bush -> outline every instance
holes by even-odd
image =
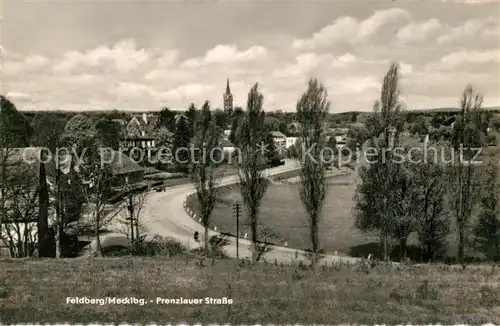
[[[155,180],[164,180],[177,179],[185,177],[186,176],[182,173],[177,173],[159,172],[161,173],[156,173],[148,175],[145,176],[144,179]]]
[[[209,241],[210,249],[210,257],[215,258],[227,258],[227,256],[224,251],[224,247],[228,245],[231,241],[225,236],[212,236]],[[192,254],[193,253],[200,256],[204,256],[205,252],[203,247],[200,247],[193,250],[192,249]]]
[[[174,257],[184,255],[187,253],[187,248],[174,239],[160,236],[156,235],[149,241],[140,241],[135,250],[134,251],[134,255],[145,256],[161,256]]]
[[[103,256],[112,257],[127,256],[131,254],[137,256],[151,256],[174,257],[181,256],[187,254],[187,249],[180,243],[173,239],[156,235],[150,241],[146,241],[144,237],[138,240],[132,251],[130,247],[116,246],[112,246],[102,249]]]
[[[488,134],[486,137],[486,142],[488,146],[496,146],[497,144],[497,138],[495,134]]]

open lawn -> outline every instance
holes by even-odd
[[[350,254],[353,247],[376,241],[376,237],[364,234],[355,228],[351,211],[354,203],[353,198],[355,186],[349,183],[351,177],[347,176],[329,177],[330,187],[325,202],[322,220],[319,233],[321,246],[325,251],[330,252],[338,251],[338,253]],[[261,206],[260,217],[260,225],[271,228],[279,237],[279,241],[269,241],[283,244],[286,240],[290,247],[303,249],[310,248],[308,222],[308,217],[301,203],[298,185],[284,185],[270,184]],[[223,232],[236,234],[236,219],[234,218],[232,206],[235,200],[241,201],[241,196],[237,185],[220,188],[219,198],[211,219],[211,224]],[[250,232],[245,213],[240,222],[240,233]],[[196,196],[189,196],[188,205],[194,208],[194,212],[199,212],[199,206]]]
[[[358,266],[340,266],[323,268],[313,272],[297,266],[277,267],[273,265],[239,266],[235,260],[207,261],[203,267],[198,267],[196,261],[126,258],[119,259],[63,260],[14,260],[0,261],[0,323],[68,323],[110,322],[175,324],[180,323],[279,324],[404,324],[473,324],[500,323],[500,273],[491,273],[491,268],[459,270],[435,266],[415,267],[403,265],[396,267],[381,265],[371,269]],[[68,297],[105,299],[104,297],[145,299],[146,304],[103,305],[95,304],[67,304]],[[156,304],[157,297],[167,299],[224,298],[233,299],[233,305],[178,305]]]

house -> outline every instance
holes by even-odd
[[[120,142],[120,150],[129,153],[132,148],[138,148],[150,152],[155,149],[156,129],[158,118],[157,116],[149,115],[146,112],[141,115],[134,115],[125,127],[125,130],[122,138]]]
[[[190,120],[189,117],[188,117],[183,113],[177,113],[174,118],[176,123],[177,124],[181,118],[182,118],[188,121]]]
[[[326,137],[328,141],[332,136],[335,140],[336,146],[337,149],[341,149],[346,146],[347,142],[348,128],[340,128],[332,129],[334,128],[330,128],[327,130]]]
[[[235,150],[235,145],[228,140],[226,139],[222,139],[221,144],[223,151],[229,154],[230,156]]]
[[[227,139],[228,139],[231,134],[231,131],[233,130],[229,129],[225,129],[224,132],[224,138]]]
[[[296,122],[292,122],[294,123],[290,123],[287,127],[290,134],[296,134],[300,132],[302,127],[300,123]]]
[[[299,138],[300,137],[286,137],[286,147],[287,149],[296,144]]]
[[[118,124],[119,125],[121,126],[119,127],[125,128],[127,124],[125,120],[121,119],[112,119],[113,122]]]
[[[282,133],[278,131],[272,131],[271,134],[272,137],[275,145],[277,147],[285,148],[286,146],[286,136]]]
[[[109,163],[111,171],[112,177],[112,187],[119,187],[132,184],[136,184],[144,181],[144,177],[145,169],[136,162],[129,157],[123,153],[119,151],[104,151],[102,154],[103,161]]]

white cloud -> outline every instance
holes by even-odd
[[[313,52],[309,52],[298,55],[295,59],[295,62],[282,67],[278,68],[273,71],[272,76],[276,78],[284,78],[301,77],[308,78],[312,77],[320,72],[324,73],[335,69],[348,68],[360,63],[357,57],[350,53],[346,53],[340,56],[336,57],[330,54],[318,54]],[[363,61],[363,63],[367,63],[369,61]]]
[[[154,93],[151,88],[143,84],[127,82],[120,82],[114,89],[113,93],[120,97],[129,98],[134,98],[146,96],[150,96]]]
[[[214,90],[214,86],[196,83],[188,84],[180,86],[174,89],[156,94],[156,96],[159,100],[163,102],[174,101],[190,101],[194,98],[198,98]]]
[[[66,83],[73,84],[81,86],[89,86],[96,83],[98,80],[102,78],[102,76],[93,75],[89,74],[79,74],[77,75],[68,75],[62,76],[60,77],[60,81]]]
[[[349,66],[359,61],[358,60],[356,57],[349,53],[347,53],[343,55],[334,59],[332,63],[332,67],[334,68],[338,68],[345,67]]]
[[[129,72],[148,61],[149,55],[144,48],[137,50],[134,40],[127,39],[117,43],[111,48],[107,46],[102,46],[88,51],[84,53],[77,51],[72,51],[65,53],[62,59],[57,63],[53,67],[55,73],[70,74],[78,70],[83,70],[90,67],[96,67],[110,63],[113,63],[116,70],[123,73]]]
[[[363,93],[367,91],[376,92],[380,87],[381,83],[379,79],[375,76],[354,76],[341,79],[332,79],[326,80],[325,85],[330,89],[329,93],[333,94],[350,95]]]
[[[448,69],[460,67],[469,64],[500,63],[500,49],[495,49],[493,50],[480,51],[468,50],[463,50],[455,52],[450,53],[444,56],[439,60],[439,64],[431,66],[438,69]]]
[[[10,61],[9,55],[6,55],[6,60],[4,61],[2,75],[9,76],[34,72],[42,68],[46,67],[49,63],[49,59],[43,56],[37,55],[27,57],[22,60],[14,60]]]
[[[458,96],[466,83],[473,82],[484,95],[486,101],[499,103],[498,49],[485,50],[486,46],[495,48],[498,43],[484,41],[499,33],[494,28],[494,20],[490,18],[470,20],[455,26],[449,26],[436,19],[406,24],[409,15],[405,10],[379,11],[364,21],[349,17],[341,17],[308,39],[295,41],[295,47],[306,51],[293,51],[293,47],[284,48],[282,44],[265,43],[266,47],[257,45],[246,47],[234,44],[219,45],[205,51],[203,55],[184,57],[188,49],[148,47],[139,50],[133,40],[124,40],[112,46],[102,46],[84,51],[69,51],[56,58],[39,55],[23,56],[8,52],[4,59],[4,91],[9,93],[19,107],[118,109],[125,108],[154,110],[166,105],[176,109],[186,108],[191,101],[199,106],[208,99],[214,108],[221,107],[226,78],[230,80],[236,106],[245,106],[248,90],[257,81],[263,93],[266,109],[294,110],[296,101],[307,88],[307,79],[315,77],[322,81],[330,94],[333,112],[341,110],[371,109],[373,103],[379,96],[381,81],[392,59],[400,62],[404,94],[409,106],[421,107],[454,105],[445,101]],[[321,47],[337,42],[345,43],[322,51]],[[396,22],[403,21],[406,25],[395,34]],[[441,44],[435,42],[441,36]],[[285,43],[290,45],[291,36]],[[385,38],[384,44],[378,41]]]
[[[250,61],[259,59],[266,56],[268,53],[267,49],[261,46],[253,46],[243,51],[239,51],[236,45],[218,45],[207,52],[203,58],[194,58],[186,60],[183,64],[184,67],[189,68],[196,68],[205,65],[211,64],[228,63],[232,63]]]
[[[462,43],[468,39],[472,39],[476,38],[480,35],[486,38],[491,38],[493,41],[496,37],[496,41],[498,42],[499,32],[499,21],[497,17],[488,17],[490,18],[475,19],[469,20],[462,24],[457,26],[447,26],[442,35],[437,38],[437,44],[448,44],[454,42]]]
[[[442,0],[442,2],[450,2],[463,4],[476,5],[488,3],[493,3],[498,1],[496,0]]]
[[[329,57],[334,58],[328,55],[324,55],[322,58],[315,53],[306,53],[300,55],[296,57],[295,63],[289,64],[283,68],[274,70],[272,76],[276,78],[304,77],[307,77],[308,74],[319,65],[321,60]]]
[[[192,72],[187,71],[176,67],[169,68],[154,68],[150,70],[144,75],[144,79],[148,81],[169,82],[184,82],[192,78]]]
[[[399,30],[396,36],[398,41],[405,44],[408,43],[422,43],[428,41],[430,37],[434,36],[437,33],[443,29],[443,27],[437,19],[433,18],[426,21],[417,23],[411,23]]]
[[[31,101],[31,98],[29,94],[18,92],[10,92],[6,94],[6,96],[7,98],[12,101]]]
[[[400,63],[400,73],[402,77],[405,77],[412,74],[413,70],[413,69],[412,65],[404,63]]]
[[[180,55],[179,50],[170,50],[164,52],[156,59],[158,66],[162,68],[169,67],[175,64],[177,61]]]
[[[304,50],[310,50],[332,45],[340,41],[354,43],[366,41],[376,34],[382,27],[388,24],[395,23],[401,20],[406,20],[410,18],[410,14],[406,10],[395,8],[394,9],[375,11],[374,14],[365,20],[361,21],[348,16],[341,17],[337,19],[330,25],[323,28],[317,33],[313,34],[311,38],[295,40],[292,45],[293,48]]]

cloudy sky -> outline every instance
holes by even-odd
[[[246,94],[253,83],[258,81],[265,98],[265,110],[295,110],[295,104],[311,77],[318,77],[328,89],[332,112],[355,110],[370,110],[379,93],[381,80],[391,61],[398,61],[401,65],[403,95],[409,109],[456,106],[459,94],[467,83],[471,83],[484,95],[486,106],[500,106],[500,44],[499,25],[500,3],[475,4],[425,0],[410,2],[388,1],[271,1],[202,1],[68,1],[5,1],[2,8],[3,82],[1,93],[8,96],[20,109],[125,109],[158,110],[163,106],[186,108],[191,101],[199,105],[209,99],[214,107],[221,107],[226,78],[230,79],[236,106],[245,106]]]

